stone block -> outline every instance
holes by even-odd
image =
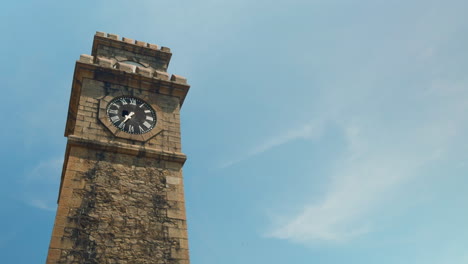
[[[179,243],[180,248],[185,249],[189,249],[188,245],[189,247],[188,240],[186,239],[181,239],[180,238]]]
[[[108,33],[107,37],[111,39],[118,40],[119,40],[119,35],[115,34]]]
[[[165,80],[169,80],[169,74],[166,72],[159,71],[155,71],[154,74],[154,78]]]
[[[171,257],[177,259],[187,259],[189,258],[189,254],[187,249],[173,249],[175,248],[171,249]]]
[[[170,53],[171,52],[170,48],[166,47],[162,46],[164,47],[161,47],[161,51]]]
[[[56,263],[60,258],[61,254],[61,250],[59,249],[50,249],[48,255],[47,259],[47,263]]]
[[[116,64],[118,69],[128,73],[135,73],[136,70],[136,66],[134,65],[128,64],[121,62],[119,62]]]
[[[122,39],[123,43],[124,42],[132,44],[135,44],[135,40],[133,39],[128,38],[124,37]]]
[[[148,43],[147,46],[149,48],[157,50],[159,49],[159,46],[155,44]]]
[[[64,217],[68,216],[69,210],[69,208],[65,206],[62,205],[58,207],[56,215],[59,217]],[[63,199],[63,196],[62,197]]]
[[[83,55],[80,55],[79,61],[83,63],[93,64],[94,62],[94,57],[90,55],[85,54],[81,54]]]
[[[67,199],[71,198],[73,190],[74,189],[67,187],[69,186],[62,186],[62,188],[60,192],[60,199]],[[72,181],[70,180],[66,181],[68,182]]]
[[[139,40],[135,41],[135,43],[137,46],[146,47],[147,45],[147,43],[142,41],[137,41]]]
[[[184,77],[177,75],[173,74],[171,77],[171,81],[178,83],[185,84],[187,84],[187,79]]]
[[[168,192],[167,197],[168,200],[171,201],[184,201],[184,197],[182,193],[174,192]]]
[[[143,76],[151,78],[153,75],[153,70],[149,68],[139,67],[136,68],[136,73],[137,73]]]
[[[187,239],[187,231],[184,229],[180,229],[176,228],[168,227],[168,233],[169,237],[174,238],[182,238]]]
[[[65,227],[59,226],[58,226],[54,228],[52,236],[61,237],[63,237],[65,233],[64,228]]]
[[[179,185],[181,182],[181,178],[169,176],[167,176],[166,179],[166,183],[170,184]]]
[[[184,210],[172,209],[168,209],[167,212],[167,216],[170,218],[185,220],[186,219],[186,215]]]
[[[98,57],[97,60],[98,65],[103,66],[101,67],[112,68],[114,63],[113,62],[111,59],[104,58],[102,57]]]
[[[102,37],[106,37],[107,34],[103,32],[96,31],[95,35],[98,36]]]

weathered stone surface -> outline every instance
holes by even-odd
[[[124,37],[123,36],[122,41],[123,41],[127,43],[134,44],[135,42],[135,40],[133,39],[128,38]]]
[[[151,68],[137,67],[136,72],[137,73],[142,75],[143,76],[151,78],[153,75],[153,70]]]
[[[169,74],[165,72],[157,71],[155,71],[154,74],[154,78],[156,78],[164,80],[169,80]]]
[[[80,55],[80,59],[79,60],[80,62],[92,64],[94,59],[93,56],[85,54],[81,54],[83,55]]]
[[[187,83],[187,79],[185,77],[178,75],[173,74],[171,77],[171,81],[173,81],[179,83],[185,84]]]
[[[159,49],[158,45],[149,43],[148,42],[147,47],[148,47],[152,49],[157,50]]]
[[[104,67],[109,68],[113,67],[114,63],[111,59],[103,58],[104,57],[99,57],[97,58],[97,62],[100,66]]]
[[[117,68],[128,73],[135,73],[136,69],[136,66],[134,65],[129,64],[122,62],[118,62],[117,64]]]
[[[72,168],[86,168],[77,170],[72,174],[67,174],[62,187],[72,189],[74,199],[65,199],[62,192],[61,200],[62,207],[71,208],[57,215],[57,223],[61,223],[64,227],[61,234],[54,232],[56,238],[52,240],[50,258],[55,258],[57,264],[74,263],[149,263],[176,264],[188,259],[187,242],[184,201],[172,202],[167,198],[169,193],[184,193],[181,184],[181,171],[168,169],[166,162],[126,155],[96,151],[74,146],[70,151],[67,167]],[[85,181],[84,188],[73,188],[72,181]],[[71,166],[75,163],[80,166]]]
[[[146,47],[147,45],[147,43],[142,41],[138,41],[138,39],[135,43],[137,46]]]
[[[110,33],[108,33],[108,38],[116,40],[119,40],[119,35]]]

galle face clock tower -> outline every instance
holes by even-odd
[[[93,40],[92,55],[81,55],[75,67],[65,135],[68,138],[58,200],[58,207],[47,258],[48,264],[189,264],[188,244],[182,170],[186,157],[181,151],[180,124],[180,110],[189,89],[186,78],[175,75],[169,76],[166,71],[172,54],[168,48],[126,38],[120,39],[118,35],[97,32]]]

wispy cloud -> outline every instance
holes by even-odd
[[[291,142],[295,140],[304,139],[306,140],[319,139],[323,131],[323,122],[320,120],[315,120],[303,125],[299,126],[296,128],[288,130],[285,132],[271,137],[264,141],[260,144],[255,146],[245,153],[240,157],[223,162],[218,168],[226,168],[231,166],[235,164],[265,152],[275,147]]]
[[[346,139],[345,157],[334,164],[333,174],[329,175],[330,183],[323,197],[319,200],[307,202],[299,213],[279,222],[284,216],[279,215],[273,220],[277,223],[267,236],[308,244],[320,242],[344,242],[371,231],[373,223],[368,220],[372,214],[379,210],[379,205],[388,197],[394,195],[398,187],[414,177],[420,176],[425,167],[450,154],[450,149],[461,142],[468,129],[466,125],[467,118],[463,115],[468,109],[467,98],[467,90],[458,89],[456,84],[434,82],[434,86],[424,94],[419,94],[420,98],[432,103],[415,105],[411,102],[407,105],[399,105],[405,108],[398,115],[398,119],[393,121],[386,119],[381,116],[360,112],[351,115],[346,112],[341,112],[339,120],[330,120],[330,122],[338,122]]]
[[[36,208],[49,211],[55,211],[56,209],[56,207],[55,206],[51,206],[50,202],[48,202],[41,200],[37,199],[33,199],[29,201],[28,200],[29,204],[30,205]]]
[[[29,172],[25,175],[24,179],[24,183],[28,183],[38,181],[46,181],[48,182],[57,180],[57,172],[60,173],[62,168],[63,162],[63,158],[52,158],[50,159],[41,161]]]
[[[22,198],[26,204],[39,209],[49,211],[55,211],[56,205],[57,194],[63,162],[63,158],[53,158],[39,162],[35,167],[25,174],[21,182],[22,188]]]

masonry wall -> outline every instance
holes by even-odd
[[[82,88],[73,135],[83,139],[96,140],[106,143],[123,143],[171,152],[181,152],[180,123],[180,102],[176,97],[159,94],[143,89],[135,88],[131,88],[113,83],[89,79],[83,79]],[[153,98],[156,107],[158,127],[162,127],[163,131],[151,139],[145,142],[119,138],[114,136],[97,118],[100,99],[109,94],[112,94],[116,96],[129,95],[142,98],[146,96]]]
[[[68,158],[65,165],[66,172],[63,179],[60,200],[50,246],[47,264],[136,264],[189,264],[189,259],[182,173],[182,164],[174,162],[91,149],[87,147],[68,145]]]

